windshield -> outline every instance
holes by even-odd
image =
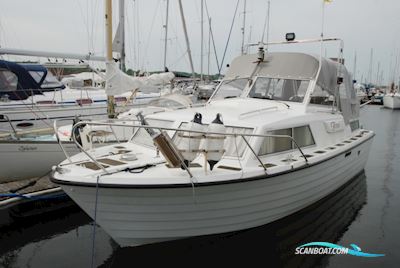
[[[241,95],[249,80],[248,78],[243,78],[239,79],[231,80],[226,80],[222,82],[221,83],[212,99],[217,99],[232,98],[237,97]]]
[[[258,77],[253,86],[249,94],[249,97],[254,98],[266,99],[297,102],[302,102],[308,88],[309,82],[308,80],[300,80],[286,79],[274,78]]]

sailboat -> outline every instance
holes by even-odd
[[[0,120],[4,125],[8,125],[11,130],[0,136],[0,183],[27,179],[44,175],[51,171],[51,167],[65,159],[69,159],[69,155],[73,155],[83,149],[82,145],[77,145],[71,140],[72,131],[66,136],[64,132],[60,132],[57,124],[61,125],[63,123],[67,125],[76,119],[76,114],[70,118],[60,118],[44,129],[34,129],[22,131],[15,126],[10,115],[4,112],[0,116]],[[112,40],[111,31],[107,31],[107,39],[110,49],[107,54],[105,79],[106,83],[106,91],[103,92],[105,98],[101,107],[102,113],[112,118],[116,116],[115,100],[124,94],[134,95],[143,88],[158,86],[168,84],[175,77],[173,73],[169,72],[151,75],[146,77],[132,77],[121,71],[118,65],[113,59],[111,46]],[[87,140],[93,138],[93,132],[89,128],[86,135],[82,135],[81,140]],[[64,135],[63,147],[60,147],[61,137],[61,133]],[[117,138],[107,141],[113,143],[121,141]],[[14,86],[23,81],[18,79],[16,84],[10,83]],[[122,142],[126,140],[131,135],[126,135]],[[111,21],[107,21],[107,26],[111,27]],[[97,130],[96,134],[103,135],[104,132],[100,133]],[[34,112],[31,108],[29,111],[34,114]],[[34,81],[31,76],[29,81]],[[26,73],[24,77],[29,77]],[[45,113],[40,108],[39,111]],[[85,134],[83,131],[78,133]]]
[[[16,129],[21,130],[36,128],[42,128],[52,126],[55,119],[73,118],[77,116],[84,118],[107,118],[107,96],[104,87],[87,88],[83,87],[73,88],[63,85],[45,68],[39,64],[19,64],[0,60],[0,114],[7,116]],[[130,90],[114,96],[113,100],[116,114],[147,103],[152,100],[159,98],[162,94],[163,85],[143,87],[138,90],[133,88]],[[93,55],[82,55],[76,54],[20,50],[16,49],[0,48],[0,55],[12,55],[70,59],[85,61],[94,61],[105,62],[105,58]],[[118,29],[112,43],[112,49],[118,56],[120,67],[125,65],[124,0],[120,0],[120,14]],[[10,130],[8,122],[0,123],[0,129]],[[28,79],[30,83],[27,87],[17,82]],[[106,76],[97,70],[95,74],[106,80]],[[10,78],[14,86],[6,86]]]

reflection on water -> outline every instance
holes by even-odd
[[[273,223],[260,227],[238,232],[187,239],[131,248],[119,248],[101,228],[96,228],[95,264],[100,267],[133,267],[145,262],[147,266],[157,265],[161,262],[163,266],[181,264],[188,266],[203,264],[213,265],[217,263],[226,264],[245,264],[246,266],[265,265],[277,267],[312,267],[326,264],[328,256],[302,256],[294,255],[295,248],[304,243],[315,241],[325,241],[334,243],[338,241],[347,228],[351,224],[366,201],[366,178],[364,172],[357,176],[340,189],[326,198],[295,214]],[[75,206],[69,209],[47,218],[42,218],[33,223],[21,223],[1,230],[0,237],[0,267],[90,267],[91,259],[92,232],[93,228],[88,217]]]

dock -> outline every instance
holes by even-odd
[[[25,219],[31,217],[39,216],[44,213],[50,212],[61,208],[65,206],[70,206],[71,204],[69,197],[62,191],[60,187],[51,182],[48,176],[45,176],[40,178],[33,178],[19,181],[0,184],[0,226],[8,225],[16,221]]]

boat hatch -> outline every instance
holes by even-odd
[[[97,159],[97,161],[102,163],[105,164],[114,166],[126,164],[127,163],[123,162],[120,161],[107,158],[102,158],[104,159]]]

